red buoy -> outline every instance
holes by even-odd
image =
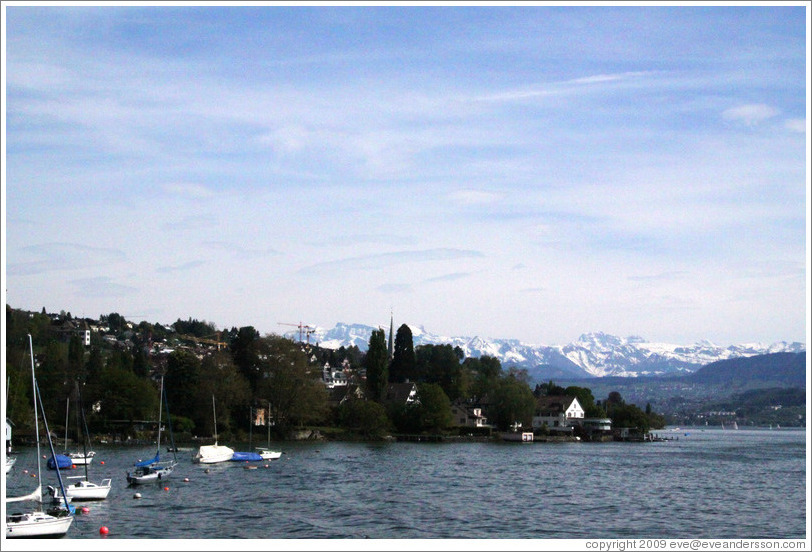
[[[75,469],[76,467],[73,463],[71,466],[71,469]]]
[[[164,487],[163,491],[164,490],[165,491],[169,491],[169,487]]]
[[[87,507],[83,507],[81,510],[82,513],[85,514],[89,513],[90,511],[91,510]]]
[[[104,461],[101,461],[101,464],[104,465]]]
[[[108,527],[104,526],[103,526],[99,529],[99,533],[102,535],[106,535],[110,532],[109,531]]]

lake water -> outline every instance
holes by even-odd
[[[330,538],[415,539],[433,538],[476,539],[699,538],[806,538],[806,435],[804,431],[714,430],[687,429],[664,434],[679,440],[651,443],[398,443],[376,444],[334,442],[276,443],[276,450],[284,451],[282,458],[247,471],[240,464],[194,465],[189,451],[178,453],[180,462],[172,477],[160,484],[127,488],[125,473],[134,461],[154,454],[154,447],[94,447],[97,453],[90,470],[92,481],[113,477],[113,487],[106,501],[84,503],[91,511],[77,517],[67,537],[98,539],[101,525],[109,528],[107,539],[182,538],[326,539]],[[22,448],[12,472],[6,477],[6,491],[13,496],[32,491],[34,479],[23,470],[36,471],[35,449]],[[43,484],[56,484],[55,472],[45,470]],[[10,504],[9,512],[21,511],[21,504]],[[79,467],[68,475],[84,473]]]

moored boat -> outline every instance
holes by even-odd
[[[177,464],[176,456],[172,461],[161,462],[160,457],[160,446],[162,429],[161,422],[161,418],[162,406],[159,405],[158,434],[156,455],[148,460],[134,463],[135,470],[127,473],[127,480],[130,485],[144,484],[162,480],[170,476]],[[168,401],[165,397],[164,380],[162,376],[161,380],[160,401],[166,405],[167,415],[167,421],[171,431],[171,419],[169,414]],[[176,450],[173,439],[170,449]]]
[[[206,445],[200,446],[197,453],[192,459],[192,463],[197,463],[208,464],[226,462],[231,460],[234,454],[233,449],[223,445],[219,445],[217,439],[216,408],[214,395],[212,395],[212,399],[214,419],[214,431],[215,445]]]
[[[38,509],[32,511],[19,513],[8,513],[6,517],[5,532],[5,538],[56,537],[64,536],[68,531],[74,519],[72,509],[63,493],[64,507],[52,510],[47,513],[41,510],[42,499],[39,426],[37,411],[38,401],[41,405],[41,399],[36,381],[32,337],[28,335],[30,349],[36,437],[37,449],[37,476],[38,486],[33,492],[26,496],[5,498],[7,503],[26,501],[36,501],[39,505]],[[52,457],[56,456],[52,444],[45,414],[43,409],[43,419],[51,450]],[[62,488],[62,479],[58,469],[57,477]]]

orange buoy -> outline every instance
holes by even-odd
[[[163,490],[165,491],[169,491],[169,487],[164,487]]]
[[[31,473],[30,476],[36,478],[37,476],[37,474],[35,473]]]
[[[104,526],[103,526],[99,529],[99,533],[102,535],[106,535],[110,532],[109,531],[108,527]]]

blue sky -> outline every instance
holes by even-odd
[[[118,312],[130,320],[168,323],[191,316],[225,328],[252,324],[262,333],[286,331],[280,321],[332,327],[337,321],[387,325],[392,308],[396,323],[423,325],[432,333],[520,339],[535,344],[564,344],[591,330],[673,343],[807,341],[807,28],[806,7],[595,6],[245,7],[6,6],[4,230],[5,299],[12,307],[89,316]]]

